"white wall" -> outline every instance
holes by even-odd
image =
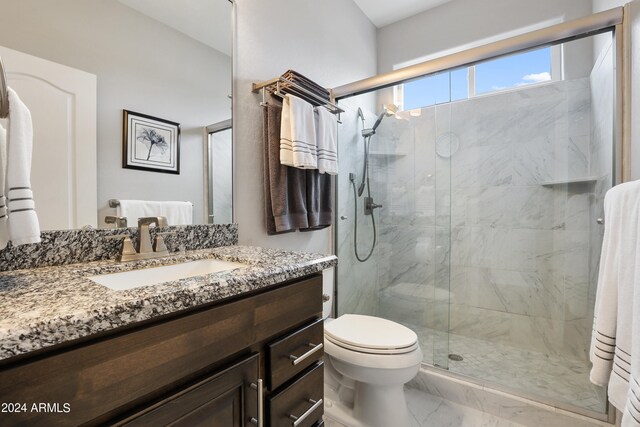
[[[251,93],[251,83],[273,78],[292,68],[327,87],[333,87],[376,74],[375,28],[352,1],[336,0],[237,0],[236,35],[237,50],[236,75],[234,90],[234,131],[236,163],[235,182],[236,221],[239,225],[239,240],[241,244],[329,253],[333,252],[332,241],[333,228],[303,233],[298,232],[268,237],[264,224],[262,144],[262,110],[259,105],[261,96]]]
[[[514,31],[528,32],[537,26],[544,27],[591,14],[592,8],[591,2],[584,0],[548,0],[526,1],[502,0],[454,0],[442,5],[380,29],[378,33],[378,72],[392,71],[394,65],[458,47],[476,43],[503,34],[514,35]],[[590,55],[584,58],[567,58],[567,62],[584,70],[583,75],[588,75],[592,65],[592,59]]]
[[[616,7],[623,6],[631,0],[592,0],[592,11],[595,13],[614,8]]]
[[[106,209],[108,198],[162,200],[188,200],[194,202],[194,222],[203,223],[203,140],[202,127],[230,117],[231,61],[229,57],[115,1],[85,0],[58,0],[54,2],[38,0],[0,0],[0,45],[83,70],[97,75],[98,91],[98,136],[98,207],[101,221],[110,209]],[[182,124],[181,173],[177,175],[122,169],[122,108],[178,122]]]

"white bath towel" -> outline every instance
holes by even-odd
[[[320,173],[326,173],[332,175],[338,175],[337,136],[337,121],[336,116],[323,107],[316,107],[316,137],[317,147],[318,169]]]
[[[0,249],[4,249],[10,239],[8,224],[8,214],[7,203],[5,195],[6,160],[7,150],[6,130],[0,125]]]
[[[290,166],[302,169],[317,169],[318,166],[315,121],[315,116],[313,106],[307,102],[293,95],[287,94],[283,100],[283,105],[281,121],[280,150],[280,161],[282,165]]]
[[[629,389],[621,423],[622,427],[640,427],[640,240],[636,240],[636,258],[634,278],[634,289],[632,314],[631,337],[631,373],[629,381]],[[640,198],[640,184],[636,181],[636,186],[629,185],[629,190],[633,193],[632,197]],[[640,221],[638,221],[638,211],[634,211],[628,213],[636,218],[637,225],[640,229]]]
[[[10,87],[8,91],[9,99],[9,119],[7,141],[7,169],[6,182],[9,218],[8,222],[10,239],[14,245],[20,245],[40,242],[40,229],[31,187],[30,177],[32,160],[33,140],[33,133],[31,113],[15,92]]]
[[[193,222],[192,214],[193,210],[193,206],[191,202],[175,201],[156,201],[134,200],[120,200],[120,204],[117,208],[117,215],[127,217],[129,224],[136,224],[139,218],[144,217],[154,217],[161,216],[167,218],[167,225],[173,226],[176,225],[191,225]]]
[[[636,279],[633,306],[633,322],[632,327],[633,333],[631,359],[632,364],[631,369],[631,377],[629,381],[629,390],[627,394],[627,399],[623,414],[621,427],[640,427],[640,335],[640,262],[636,264],[636,271],[635,275]],[[640,246],[636,252],[640,254]]]
[[[593,365],[590,376],[591,382],[604,387],[608,383],[609,400],[617,409],[624,410],[627,400],[632,362],[638,363],[639,353],[632,357],[632,336],[640,338],[640,330],[632,330],[632,306],[635,289],[640,289],[640,278],[637,274],[640,262],[640,251],[638,246],[640,235],[640,180],[616,186],[607,192],[604,203],[605,215],[605,228],[601,256],[590,353],[590,358]]]

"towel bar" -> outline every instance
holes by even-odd
[[[292,81],[281,76],[267,81],[252,84],[252,92],[257,93],[262,90],[263,99],[261,105],[264,105],[265,101],[265,91],[269,91],[273,95],[283,98],[287,94],[282,91],[281,83],[285,83],[292,86],[306,95],[313,99],[332,113],[338,115],[338,116],[345,111],[334,103],[333,102],[329,102],[325,99],[301,86]]]
[[[117,208],[120,204],[120,200],[116,199],[109,199],[108,204],[109,207],[112,208]],[[192,202],[188,202],[192,205],[193,207],[193,203]]]

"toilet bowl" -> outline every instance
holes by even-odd
[[[325,415],[329,425],[343,425],[347,427],[356,427],[365,426],[372,427],[409,426],[409,415],[404,395],[403,386],[417,374],[422,360],[422,352],[419,346],[417,336],[412,330],[389,320],[370,316],[346,314],[334,320],[325,322],[324,346],[326,355],[325,372]]]

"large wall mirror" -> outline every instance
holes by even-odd
[[[105,216],[119,214],[118,200],[139,200],[153,202],[181,201],[190,203],[192,224],[233,222],[231,121],[232,107],[232,3],[227,0],[0,0],[0,51],[9,83],[31,111],[34,129],[34,152],[31,183],[42,230],[77,228],[85,226],[106,227]],[[130,168],[122,154],[128,150],[145,168]],[[124,110],[141,114],[129,117],[129,126],[125,127]],[[163,169],[162,162],[171,163],[172,174]],[[136,226],[136,218],[128,218],[129,226]],[[170,124],[179,124],[179,144],[176,148],[178,129]],[[212,132],[212,125],[228,124]],[[0,125],[9,126],[5,119]]]

